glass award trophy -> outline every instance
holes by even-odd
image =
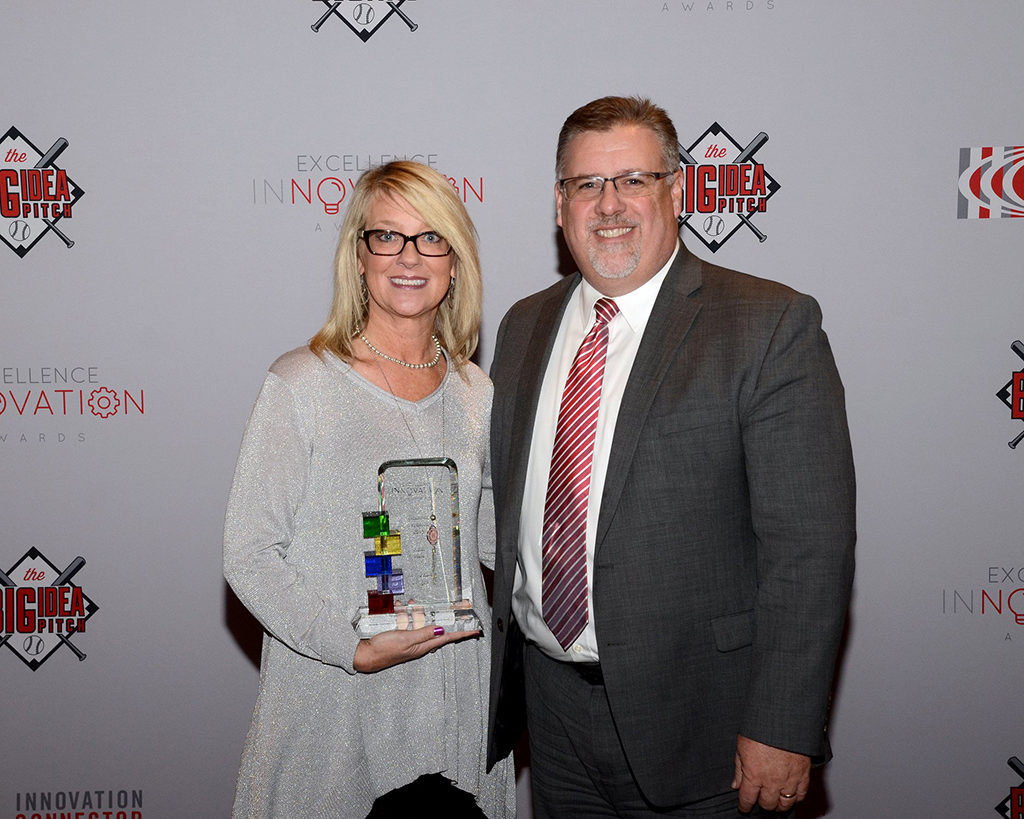
[[[367,546],[364,552],[365,575],[367,580],[367,605],[361,607],[354,622],[357,635],[364,640],[385,630],[417,628],[428,625],[440,625],[447,631],[468,631],[481,629],[480,621],[472,607],[471,585],[463,586],[457,465],[449,457],[386,461],[378,469],[379,510],[362,514],[363,535]]]

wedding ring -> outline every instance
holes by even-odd
[[[780,790],[780,797],[784,799],[790,799],[795,797],[797,793],[792,793],[788,794],[786,793],[782,793]]]

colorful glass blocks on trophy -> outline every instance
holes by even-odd
[[[386,535],[381,535],[374,538],[375,549],[375,553],[379,555],[390,555],[394,556],[401,555],[401,533],[396,531]]]
[[[368,614],[394,614],[394,595],[404,593],[404,576],[401,569],[395,569],[392,564],[392,556],[401,555],[401,536],[399,532],[390,532],[387,512],[364,512],[363,517],[363,527],[364,537],[374,539],[374,551],[364,552],[366,578],[377,577],[377,590],[368,590]]]
[[[394,569],[393,573],[389,575],[382,575],[378,576],[378,591],[387,592],[397,595],[405,594],[404,575],[402,569]]]
[[[365,567],[365,577],[378,577],[392,574],[392,563],[390,555],[379,555],[372,551],[364,551]]]
[[[387,512],[366,512],[362,513],[363,525],[363,538],[374,538],[382,536],[386,537],[390,534],[389,529],[389,522]]]
[[[390,614],[394,613],[394,594],[390,592],[383,592],[370,589],[367,593],[369,614]]]
[[[394,612],[394,595],[404,593],[404,578],[403,571],[392,566],[392,557],[401,555],[401,535],[399,531],[390,532],[390,523],[387,512],[366,512],[362,513],[364,538],[374,538],[374,551],[364,552],[366,578],[377,577],[377,590],[368,590],[368,614],[390,614]]]

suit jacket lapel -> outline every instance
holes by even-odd
[[[654,305],[628,379],[617,418],[599,516],[595,551],[599,548],[606,534],[620,498],[646,417],[657,391],[671,363],[677,358],[679,349],[700,309],[700,301],[691,297],[701,284],[702,262],[681,246],[676,259],[669,271]]]
[[[579,273],[549,290],[537,313],[537,318],[526,346],[511,420],[511,450],[509,457],[510,474],[507,484],[509,509],[521,509],[534,425],[541,385],[561,319],[569,299],[580,279]],[[504,539],[505,544],[518,542],[518,515],[508,522],[514,530],[514,536]]]

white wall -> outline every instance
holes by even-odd
[[[597,95],[640,92],[668,108],[687,147],[716,121],[742,146],[763,130],[770,138],[754,157],[782,186],[753,221],[766,240],[743,227],[715,254],[684,232],[697,255],[808,291],[819,299],[847,391],[860,488],[858,577],[831,728],[836,757],[824,776],[815,812],[833,817],[894,816],[987,817],[1021,780],[1006,759],[1024,754],[1019,696],[1024,636],[1005,599],[1024,584],[1020,480],[1024,449],[1006,446],[1024,427],[995,395],[1024,364],[1009,345],[1023,336],[1021,272],[1024,220],[956,218],[961,148],[1024,145],[1018,61],[1024,6],[1003,2],[572,0],[553,2],[402,3],[414,30],[394,14],[364,43],[335,16],[313,33],[325,2],[29,3],[0,4],[0,45],[8,71],[0,89],[0,135],[13,126],[39,150],[18,164],[0,142],[0,169],[29,167],[61,136],[69,145],[54,163],[84,192],[58,226],[73,248],[49,230],[24,256],[0,245],[0,568],[25,585],[23,557],[34,548],[60,572],[79,555],[87,561],[72,580],[98,608],[70,647],[43,634],[45,662],[32,671],[22,635],[0,648],[4,762],[0,785],[0,819],[29,815],[26,793],[116,810],[120,790],[144,817],[226,816],[257,685],[257,631],[220,579],[220,525],[241,430],[266,368],[279,353],[305,342],[326,316],[336,227],[314,194],[323,176],[347,179],[385,155],[420,155],[463,185],[481,237],[486,291],[480,362],[487,367],[499,318],[512,301],[555,280],[560,259],[552,203],[554,141],[564,116]],[[102,419],[83,402],[104,386],[119,395],[118,412]],[[344,0],[343,14],[366,4],[382,19],[386,2]],[[314,190],[312,204],[289,199],[292,181]],[[11,243],[26,227],[7,217],[0,226]],[[49,384],[66,370],[84,383]],[[1017,165],[1016,196],[1024,196],[1024,172]]]

